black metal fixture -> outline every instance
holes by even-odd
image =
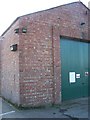
[[[11,45],[10,48],[11,51],[17,51],[17,44],[13,44],[15,45]]]
[[[82,22],[81,25],[84,25],[85,23],[86,22]]]
[[[57,18],[60,19],[60,17]]]
[[[26,28],[22,28],[22,33],[26,33],[27,31],[27,29]]]
[[[13,31],[15,31],[15,33],[19,33],[19,28],[17,28]]]

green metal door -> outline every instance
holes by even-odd
[[[62,97],[62,101],[69,100],[69,99],[73,99],[77,98],[84,97],[88,96],[88,43],[72,40],[71,39],[61,38],[60,41],[60,50],[61,66],[61,83]]]

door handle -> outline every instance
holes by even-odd
[[[88,76],[89,74],[89,72],[85,72],[85,76]]]

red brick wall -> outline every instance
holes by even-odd
[[[87,40],[88,34],[87,36],[88,30],[88,14],[86,14],[86,10],[87,12],[88,10],[85,6],[78,2],[74,3],[64,6],[57,7],[52,9],[40,12],[39,12],[32,14],[24,16],[23,17],[23,25],[25,20],[26,21],[28,22],[24,24],[26,24],[27,27],[29,25],[29,21],[34,22],[32,21],[39,22],[41,24],[46,23],[50,25],[57,26],[59,29],[60,34],[66,36],[70,36],[80,38],[82,38],[82,36],[81,32],[85,32],[85,37]],[[83,22],[87,23],[86,24],[82,26],[80,24]]]
[[[20,55],[19,59],[20,71],[20,96],[21,104],[23,104],[23,106],[27,106],[30,105],[30,106],[47,104],[52,103],[56,103],[54,104],[60,103],[61,99],[61,82],[60,75],[61,77],[60,70],[60,35],[70,37],[84,39],[88,39],[88,15],[85,14],[87,9],[80,3],[75,3],[65,6],[63,6],[49,10],[24,16],[20,18],[20,29],[24,27],[27,28],[27,33],[19,33],[20,39],[19,38],[20,48]],[[85,25],[81,26],[80,24],[85,21]],[[82,31],[84,34],[84,36],[82,36]]]
[[[2,43],[1,56],[1,92],[2,96],[15,103],[19,104],[19,51],[13,52],[10,50],[10,46],[14,44],[18,44],[19,46],[19,36],[16,34],[15,33],[14,29],[18,27],[19,27],[19,22],[18,20],[15,24],[14,23],[12,27],[11,25],[11,28],[4,34]]]
[[[2,94],[13,102],[17,102],[19,105],[19,103],[24,106],[37,106],[41,105],[54,103],[57,104],[61,102],[61,74],[60,69],[61,71],[60,61],[60,35],[70,37],[82,39],[88,39],[88,16],[86,13],[87,9],[85,6],[78,2],[79,3],[75,3],[64,6],[58,7],[45,11],[23,16],[19,18],[19,24],[18,21],[4,34],[3,46],[1,54],[2,54],[1,65],[2,63],[2,68],[1,72],[2,78]],[[16,52],[11,52],[9,46],[14,43],[18,43],[18,51]],[[16,28],[19,27],[19,33],[17,34],[14,33],[14,29]],[[22,33],[22,28],[26,28],[27,29],[27,33]],[[80,24],[85,21],[85,25],[81,26]]]
[[[24,33],[20,35],[20,48],[21,52],[19,60],[20,62],[20,84],[21,102],[22,104],[37,105],[51,103],[53,102],[53,81],[52,83],[53,75],[53,63],[52,56],[53,58],[52,47],[52,27],[46,24],[42,24],[34,23],[29,25],[27,29],[31,29],[31,31],[24,34]]]

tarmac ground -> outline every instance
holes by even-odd
[[[74,120],[79,120],[83,118],[85,119],[83,120],[87,119],[90,120],[89,115],[90,111],[89,110],[90,106],[89,102],[89,98],[82,98],[68,101],[64,102],[60,105],[51,107],[40,108],[36,109],[38,108],[30,109],[32,108],[28,109],[23,109],[21,110],[16,108],[12,105],[1,98],[0,99],[0,119],[5,118],[13,118],[11,119],[18,118],[61,118],[63,120],[63,119]]]

